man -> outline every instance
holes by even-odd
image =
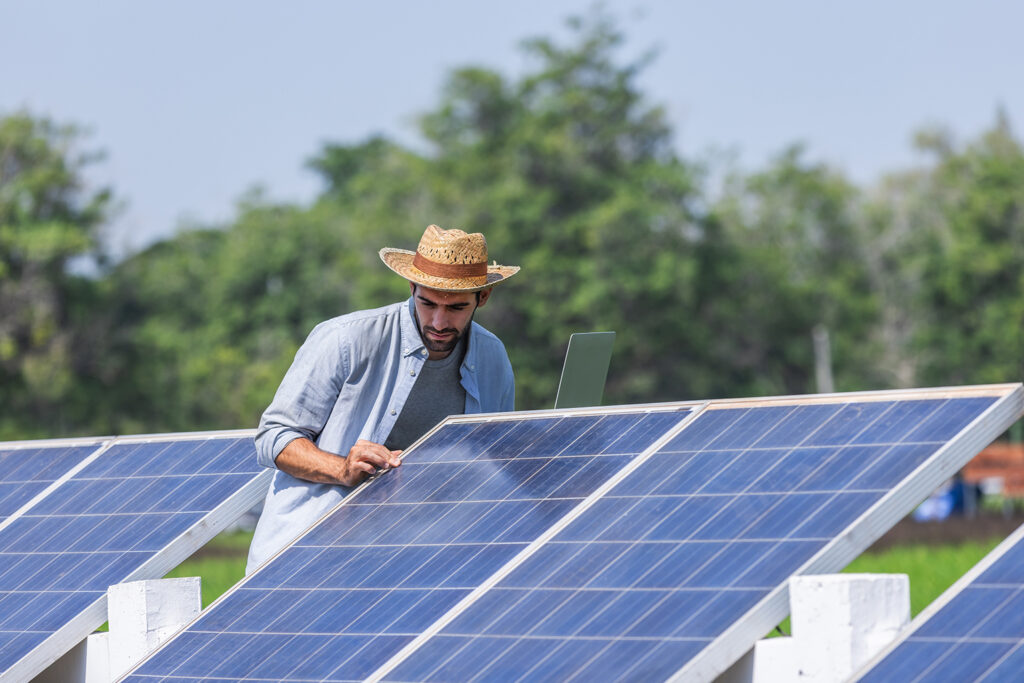
[[[382,308],[347,314],[317,325],[297,353],[273,400],[261,418],[255,441],[259,462],[276,470],[250,550],[246,572],[251,572],[330,510],[355,486],[377,470],[401,466],[400,453],[448,414],[511,411],[514,403],[514,378],[505,348],[495,336],[471,320],[477,308],[487,304],[493,287],[519,271],[519,267],[489,265],[484,235],[428,226],[415,252],[386,248],[379,251],[383,263],[410,282],[411,299]]]

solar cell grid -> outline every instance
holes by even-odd
[[[0,447],[0,526],[10,516],[56,481],[73,469],[101,447],[101,442],[96,441],[71,445],[64,444],[33,448],[19,447]]]
[[[150,572],[137,578],[156,578],[195,549],[191,548],[175,560],[163,558],[167,546],[245,487],[252,490],[239,513],[256,501],[264,474],[259,471],[251,438],[218,438],[116,443],[0,531],[0,674],[38,665],[18,662],[87,610],[94,610],[97,622],[87,626],[86,634],[105,620],[104,600],[108,586],[133,578],[139,571]],[[216,533],[216,520],[208,534]],[[74,638],[63,646],[75,645]]]
[[[401,467],[370,483],[307,534],[205,613],[186,633],[127,680],[158,676],[173,680],[227,677],[240,680],[261,678],[336,680],[360,679],[400,649],[535,540],[613,474],[685,416],[673,411],[448,423],[410,451]],[[238,647],[247,654],[224,662],[216,653]]]
[[[985,444],[1022,413],[1021,388],[998,387],[682,404],[633,411],[623,408],[452,419],[408,452],[404,466],[367,484],[306,535],[229,593],[125,680],[414,680],[711,679],[726,668],[785,615],[785,582],[794,572],[837,571]],[[245,652],[226,661],[216,653]]]
[[[858,680],[866,682],[899,680],[908,682],[925,681],[1004,681],[1017,679],[1024,670],[1024,527],[1021,527],[1000,545],[918,617],[904,636],[875,662],[869,665]]]
[[[959,432],[994,400],[970,398],[708,410],[623,481],[433,638],[444,657],[412,656],[382,676],[388,680],[441,680],[472,670],[467,680],[485,680],[521,665],[521,650],[528,648],[533,658],[522,676],[530,680],[551,661],[557,661],[560,679],[606,678],[611,665],[625,678],[669,677],[795,571],[942,445],[945,439],[928,440],[920,425],[931,423],[942,436]],[[485,661],[478,669],[466,662]],[[588,646],[568,646],[583,640]]]

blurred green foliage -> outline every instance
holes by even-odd
[[[95,248],[97,232],[111,201],[109,190],[86,191],[81,170],[97,157],[73,149],[79,130],[22,114],[0,118],[0,407],[0,434],[34,436],[82,430],[88,396],[89,355],[81,350],[91,330],[91,312],[102,307],[96,281],[72,275],[68,268],[71,260]]]
[[[930,155],[922,166],[862,188],[793,145],[764,168],[749,171],[679,157],[663,110],[646,99],[637,82],[650,57],[624,63],[619,57],[622,37],[612,21],[599,13],[572,23],[574,37],[562,44],[542,38],[523,43],[531,67],[515,78],[481,67],[451,72],[434,107],[419,119],[424,145],[415,151],[379,136],[356,144],[326,144],[308,163],[324,182],[321,195],[309,206],[277,204],[255,191],[240,199],[236,218],[226,225],[193,227],[112,264],[106,261],[96,231],[110,217],[111,193],[85,190],[86,165],[96,157],[79,152],[81,133],[20,112],[0,121],[0,438],[253,427],[304,337],[317,322],[356,309],[381,306],[407,296],[407,286],[377,260],[381,246],[412,248],[429,223],[486,233],[492,257],[524,268],[477,317],[506,342],[516,371],[518,409],[550,407],[568,336],[575,331],[612,329],[618,333],[604,401],[622,403],[815,391],[811,329],[822,324],[831,334],[836,388],[846,390],[1020,380],[1024,349],[1024,151],[1002,116],[979,138],[961,146],[940,130],[922,132],[917,143]],[[75,275],[69,265],[85,255],[96,260],[91,275]]]

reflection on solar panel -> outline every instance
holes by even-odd
[[[993,402],[988,398],[888,401],[709,409],[610,492],[438,633],[387,675],[398,680],[487,679],[495,674],[545,679],[597,678],[664,679],[681,669],[790,576]],[[753,638],[772,628],[768,623]]]
[[[867,682],[906,681],[1003,681],[1018,680],[1024,670],[1024,527],[1023,525],[940,597],[913,622],[905,634],[862,672],[860,680]]]
[[[257,467],[251,436],[234,433],[226,436],[197,438],[162,437],[152,440],[120,439],[41,500],[0,529],[0,679],[23,680],[36,674],[106,620],[105,593],[108,586],[120,582],[162,576],[257,501],[266,488],[268,472]]]
[[[677,675],[704,681],[721,672],[785,616],[787,576],[840,569],[1021,413],[1021,389],[1015,386],[959,391],[875,394],[665,405],[641,418],[635,409],[599,409],[452,419],[409,452],[404,466],[363,486],[308,534],[237,587],[130,676],[128,680],[285,679],[332,680],[427,680],[668,678]]]
[[[362,678],[502,567],[649,445],[686,416],[674,409],[664,412],[634,412],[448,423],[410,451],[402,467],[364,486],[356,496],[204,614],[189,632],[144,667],[142,674],[172,674],[172,679],[256,676],[267,679],[307,679]]]
[[[55,441],[45,445],[27,444],[0,444],[0,526],[9,517],[79,465],[102,446],[102,440]]]

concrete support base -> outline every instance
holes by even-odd
[[[72,649],[33,679],[33,683],[108,683],[112,680],[109,669],[108,652],[108,632],[99,632],[91,635]]]
[[[838,683],[849,679],[863,664],[894,639],[909,622],[909,578],[905,575],[838,574],[791,577],[789,585],[792,636],[760,640],[751,651],[717,679],[718,683]]]
[[[34,679],[34,683],[109,683],[116,680],[182,627],[197,617],[201,609],[200,577],[142,581],[120,584],[109,587],[107,596],[109,632],[93,634],[80,643]]]

